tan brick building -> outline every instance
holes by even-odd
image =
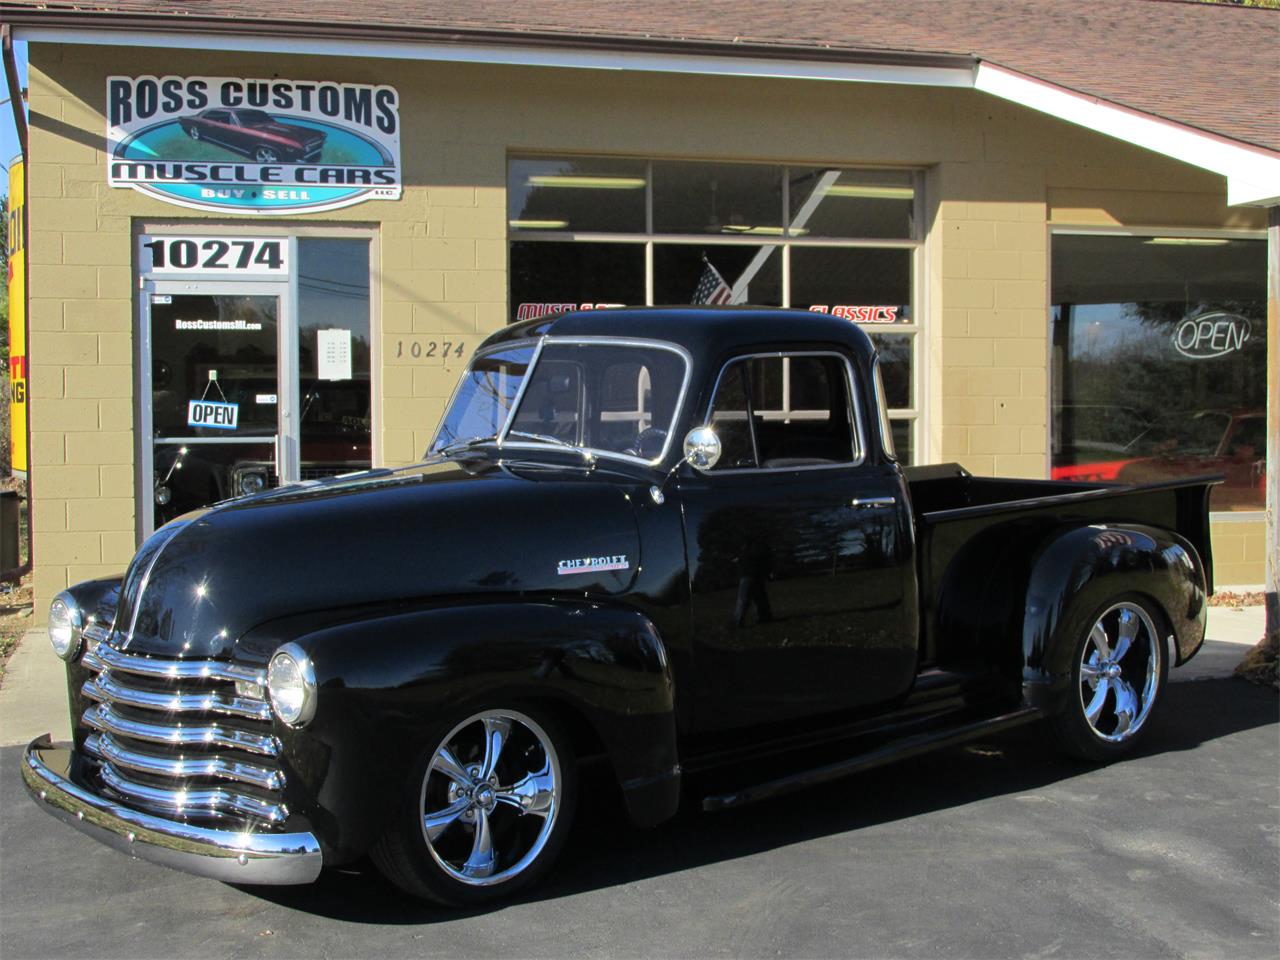
[[[834,311],[868,327],[888,359],[892,418],[904,460],[956,460],[977,474],[1146,480],[1206,471],[1229,475],[1212,504],[1218,585],[1264,581],[1266,416],[1267,209],[1280,195],[1280,97],[1273,69],[1280,15],[1149,2],[946,4],[925,18],[871,4],[742,5],[733,24],[680,4],[547,4],[536,17],[499,4],[279,4],[265,16],[249,3],[104,2],[88,13],[60,3],[0,2],[0,15],[29,46],[30,410],[37,609],[68,583],[121,571],[144,536],[174,512],[269,483],[421,458],[456,379],[481,339],[514,319],[567,304],[689,303],[710,265],[737,300]],[[196,422],[198,403],[237,410],[235,429]],[[1245,51],[1210,70],[1190,49]]]

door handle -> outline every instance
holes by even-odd
[[[879,497],[857,498],[852,499],[850,503],[850,508],[860,510],[890,508],[896,505],[895,497],[881,496]]]

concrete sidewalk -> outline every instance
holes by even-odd
[[[12,655],[0,692],[0,746],[25,744],[40,734],[51,733],[56,741],[70,739],[69,711],[64,666],[50,646],[46,629],[28,630]],[[1210,607],[1207,640],[1240,646],[1239,655],[1228,649],[1206,647],[1204,653],[1173,674],[1173,680],[1194,680],[1228,675],[1244,653],[1243,647],[1252,646],[1263,636],[1266,612],[1262,606],[1240,608]]]
[[[52,649],[45,628],[27,630],[10,658],[0,691],[0,746],[25,744],[40,734],[51,733],[56,741],[70,739],[70,727],[65,665]]]

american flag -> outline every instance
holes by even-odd
[[[730,303],[732,295],[732,290],[721,275],[709,261],[704,258],[705,267],[693,295],[691,303],[695,305],[701,304],[716,305]]]

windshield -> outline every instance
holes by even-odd
[[[505,422],[527,372],[535,350],[532,343],[508,348],[476,357],[460,382],[450,408],[443,419],[430,452],[435,452],[449,445],[467,440],[495,437]]]
[[[684,356],[673,348],[639,343],[547,340],[531,374],[527,371],[535,350],[532,345],[511,347],[478,357],[467,371],[432,448],[432,453],[463,441],[492,439],[502,430],[517,395],[520,401],[503,443],[563,445],[655,462],[663,456],[683,391],[687,371]],[[526,375],[529,382],[520,394]]]

